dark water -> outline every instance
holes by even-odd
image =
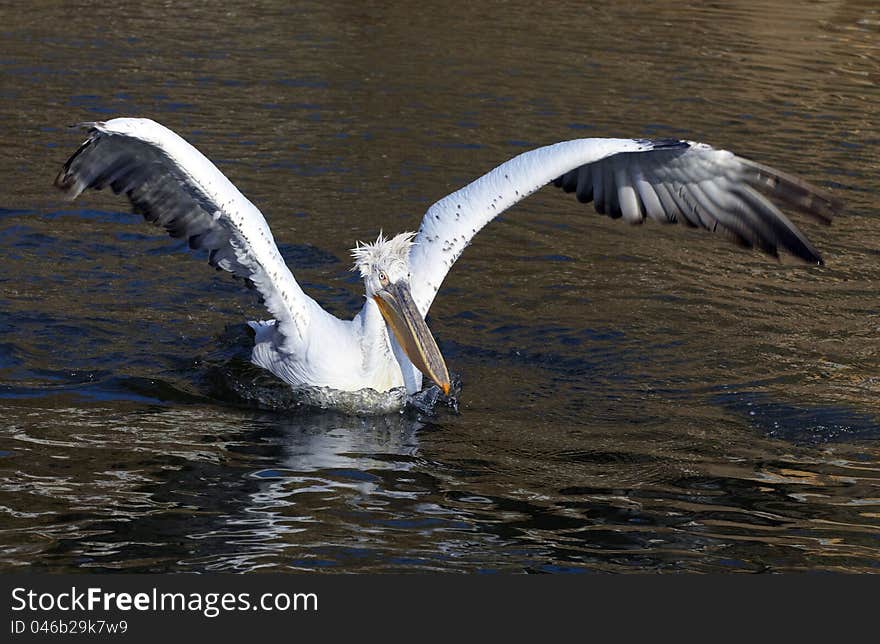
[[[663,2],[601,7],[526,2],[398,5],[254,2],[245,9],[145,8],[135,4],[0,11],[0,506],[0,569],[202,571],[212,570],[705,571],[877,570],[880,565],[880,303],[880,231],[876,109],[880,76],[880,11],[864,2],[734,2],[718,8]],[[80,140],[65,125],[119,115],[153,116],[197,144],[263,210],[300,282],[333,313],[351,315],[362,299],[346,250],[357,240],[416,227],[427,205],[524,148],[582,136],[681,136],[705,141],[804,176],[845,199],[848,211],[831,227],[801,222],[828,262],[823,268],[776,262],[694,231],[646,225],[638,229],[591,215],[554,190],[536,195],[481,233],[449,276],[432,311],[432,324],[451,369],[462,376],[460,412],[367,418],[253,410],[214,395],[212,370],[245,320],[265,315],[249,294],[128,213],[123,201],[100,193],[67,205],[51,187],[55,172]]]

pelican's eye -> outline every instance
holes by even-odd
[[[385,272],[380,272],[379,274],[379,278],[380,282],[383,286],[387,286],[388,282],[388,278]]]

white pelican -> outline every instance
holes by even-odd
[[[447,367],[424,319],[448,271],[477,232],[505,210],[551,181],[583,202],[593,201],[597,212],[635,224],[649,218],[664,223],[680,221],[689,226],[724,232],[745,247],[756,247],[776,257],[779,247],[808,262],[823,263],[818,251],[765,195],[826,222],[842,207],[838,199],[794,177],[724,151],[691,141],[595,138],[566,141],[522,153],[429,207],[418,231],[358,244],[351,252],[365,284],[365,305],[350,321],[332,316],[302,290],[281,256],[263,215],[209,160],[177,134],[150,119],[118,118],[108,121],[81,124],[89,136],[64,165],[55,182],[72,200],[88,188],[100,189],[108,186],[129,198],[135,212],[179,238],[186,238],[192,248],[209,250],[209,264],[246,280],[257,289],[274,320],[248,323],[256,330],[251,360],[295,388],[319,388],[343,392],[387,392],[404,386],[409,395],[421,390],[423,373],[448,394],[450,383]]]

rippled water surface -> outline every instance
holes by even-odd
[[[240,8],[114,6],[0,9],[0,411],[0,569],[170,571],[334,570],[339,571],[877,571],[880,562],[880,358],[877,112],[880,71],[880,13],[872,0],[848,2],[731,2],[722,8],[678,3],[501,3],[419,4],[254,2]],[[131,214],[121,199],[94,193],[70,205],[51,187],[54,174],[80,140],[67,124],[121,115],[154,117],[197,144],[262,209],[301,284],[333,313],[352,316],[363,299],[346,250],[377,233],[415,229],[427,205],[525,148],[582,136],[677,136],[702,140],[803,176],[846,200],[847,210],[830,228],[798,219],[828,263],[816,268],[740,250],[709,234],[648,224],[635,228],[593,214],[554,190],[538,193],[482,232],[445,281],[429,320],[451,368],[462,380],[458,409],[370,418],[253,409],[231,395],[253,377],[234,358],[244,321],[265,316],[252,296]]]

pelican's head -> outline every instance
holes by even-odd
[[[385,238],[381,232],[374,243],[360,243],[351,251],[355,261],[354,270],[358,270],[364,279],[366,296],[375,301],[385,321],[410,360],[421,372],[432,380],[448,395],[450,385],[449,375],[443,358],[436,343],[414,301],[410,289],[409,255],[415,233],[409,232],[399,234],[391,238]]]

